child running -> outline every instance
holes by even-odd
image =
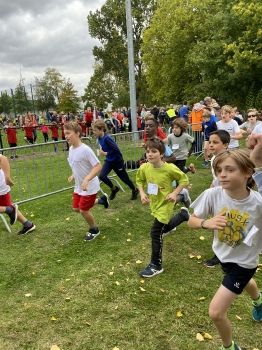
[[[192,137],[185,131],[188,129],[188,125],[186,121],[181,118],[173,120],[172,125],[173,133],[168,135],[167,142],[168,145],[172,150],[176,158],[176,160],[174,163],[179,169],[185,173],[190,172],[195,173],[195,168],[192,162],[189,167],[186,168],[186,162],[187,158],[191,155],[195,147],[196,143],[193,137]],[[190,150],[188,150],[188,144],[192,144]]]
[[[173,164],[164,162],[162,159],[165,152],[165,145],[161,139],[155,138],[149,139],[145,145],[148,162],[142,165],[138,170],[136,178],[137,185],[140,193],[142,205],[150,203],[151,214],[154,218],[154,222],[151,231],[152,251],[150,264],[143,270],[138,273],[144,277],[152,277],[163,272],[162,263],[162,239],[163,233],[167,233],[183,222],[189,219],[188,209],[182,207],[180,213],[173,217],[172,216],[174,205],[177,197],[181,191],[188,183],[188,178],[184,173]],[[178,185],[175,190],[173,189],[172,182],[177,181]],[[147,185],[147,189],[148,195],[144,192],[144,185]]]
[[[58,141],[59,135],[58,131],[59,127],[57,124],[57,122],[53,121],[50,124],[49,129],[51,130],[52,136],[52,141]],[[55,154],[57,151],[57,147],[55,143],[54,145],[54,150]]]
[[[219,181],[218,181],[213,168],[213,162],[216,156],[223,151],[227,149],[230,142],[230,137],[229,133],[225,130],[216,130],[211,133],[209,139],[209,149],[211,153],[213,156],[211,159],[211,168],[213,179],[210,187],[212,188],[213,187],[220,186]],[[212,268],[219,264],[219,260],[215,254],[212,258],[205,261],[204,265],[209,268]]]
[[[209,149],[209,141],[210,133],[213,131],[217,130],[217,126],[216,122],[217,122],[216,118],[212,115],[211,108],[207,107],[205,107],[202,116],[203,121],[202,124],[202,136],[206,137],[205,138],[204,145],[204,162],[200,165],[205,166],[207,166],[209,163],[210,150]]]
[[[221,186],[209,189],[200,195],[191,205],[195,212],[189,219],[188,224],[190,228],[195,229],[201,228],[214,230],[213,249],[220,262],[225,275],[221,285],[212,300],[209,307],[209,316],[213,321],[220,335],[223,344],[220,350],[242,350],[232,339],[231,323],[227,315],[229,308],[236,298],[245,289],[252,299],[253,308],[252,314],[255,321],[262,321],[262,295],[259,291],[256,283],[252,277],[255,273],[259,262],[259,255],[262,249],[262,199],[261,194],[250,189],[254,184],[253,177],[255,165],[244,150],[237,149],[222,152],[216,156],[213,165],[215,173]],[[262,162],[260,157],[260,163],[255,171],[262,172]],[[208,217],[211,212],[213,217]]]
[[[118,186],[114,186],[108,175],[113,169],[117,175],[132,191],[131,200],[136,200],[139,192],[129,177],[125,169],[124,159],[120,150],[117,144],[106,132],[106,123],[101,119],[97,119],[92,125],[92,129],[94,134],[98,137],[98,141],[101,147],[100,152],[100,156],[106,156],[106,158],[99,176],[99,179],[107,185],[111,189],[111,193],[109,199],[112,200],[114,199],[118,191],[120,190]]]
[[[96,200],[97,193],[100,189],[99,181],[97,176],[102,167],[101,164],[90,147],[81,142],[81,128],[77,122],[70,122],[64,125],[64,131],[66,140],[70,146],[68,160],[73,173],[68,179],[68,182],[75,180],[75,182],[72,207],[74,211],[80,213],[86,221],[89,226],[89,229],[83,241],[90,241],[97,237],[100,233],[99,229],[90,210],[95,204],[102,204],[106,208],[108,208],[108,201],[106,193]]]
[[[33,222],[28,221],[22,214],[18,209],[18,205],[12,203],[10,193],[10,186],[13,186],[14,184],[10,177],[10,165],[6,156],[0,154],[0,167],[1,165],[0,172],[0,213],[4,213],[8,215],[10,219],[10,225],[13,225],[17,220],[24,225],[21,230],[16,234],[21,235],[28,233],[32,231],[36,228]]]

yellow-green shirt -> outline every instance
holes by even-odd
[[[160,222],[167,224],[171,218],[173,213],[174,203],[169,202],[165,199],[167,195],[173,192],[172,182],[176,180],[179,185],[188,185],[188,177],[177,167],[171,163],[165,163],[162,167],[158,168],[154,168],[150,163],[144,163],[138,170],[136,177],[136,182],[137,186],[143,186],[149,183],[154,184],[158,186],[158,191],[157,195],[149,194],[150,201],[151,215],[153,216]]]

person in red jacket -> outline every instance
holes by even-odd
[[[91,126],[93,119],[93,114],[91,110],[91,107],[88,107],[86,112],[84,118],[86,125],[86,136],[91,136]]]
[[[8,126],[4,127],[4,131],[7,135],[8,145],[9,143],[10,148],[17,147],[17,138],[16,133],[17,135],[17,130],[12,121],[13,120],[8,120]],[[11,159],[18,158],[18,157],[16,154],[16,150],[12,150],[14,151],[10,151],[10,157]]]
[[[29,121],[30,120],[25,120],[25,124],[23,125],[23,129],[25,132],[24,140],[29,144],[33,144],[34,142],[34,137],[33,132],[34,128]]]
[[[59,135],[58,131],[59,127],[55,121],[54,121],[50,123],[49,129],[51,130],[52,136],[52,140],[54,141],[58,141]],[[54,152],[57,152],[57,147],[55,143],[54,146]]]

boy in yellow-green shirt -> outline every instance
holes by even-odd
[[[165,146],[162,140],[157,138],[153,138],[148,140],[145,146],[148,163],[143,164],[137,172],[136,181],[140,193],[142,205],[150,203],[151,214],[155,219],[151,231],[152,249],[151,262],[144,270],[139,272],[140,275],[144,277],[152,277],[163,272],[162,263],[162,237],[184,221],[188,221],[189,215],[187,208],[182,207],[179,213],[172,217],[173,210],[177,195],[188,185],[188,178],[181,170],[171,163],[165,163],[162,159],[165,152]],[[175,190],[173,189],[172,182],[175,180],[178,184]],[[143,185],[147,184],[147,188],[148,196],[144,191]]]

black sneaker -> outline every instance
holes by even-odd
[[[162,265],[155,265],[151,263],[145,268],[145,269],[139,272],[139,275],[143,276],[141,277],[145,277],[149,278],[161,273],[164,271],[162,267]]]
[[[23,228],[16,234],[19,235],[23,235],[28,233],[29,232],[33,231],[36,227],[33,223],[32,221],[31,227],[30,225],[29,227],[23,226]]]
[[[132,200],[136,200],[139,193],[139,191],[136,187],[136,189],[132,191],[132,195],[130,199]]]
[[[100,233],[99,229],[97,228],[99,227],[93,227],[95,228],[90,228],[89,231],[86,236],[85,235],[84,241],[90,241],[96,238]]]
[[[14,159],[14,156],[10,156],[10,159]]]
[[[14,204],[13,206],[12,204],[13,210],[8,215],[10,218],[10,225],[13,225],[16,221],[17,219],[18,205]]]
[[[109,199],[112,200],[115,198],[117,192],[120,190],[118,186],[115,186],[115,190],[112,190],[111,188],[111,193]]]
[[[216,255],[214,257],[208,260],[204,263],[204,266],[211,268],[215,267],[216,264],[217,266],[220,262]]]
[[[103,202],[103,204],[105,208],[106,209],[107,209],[109,205],[108,196],[106,193],[100,197]]]
[[[17,154],[16,156],[15,154],[15,158],[18,158]]]

